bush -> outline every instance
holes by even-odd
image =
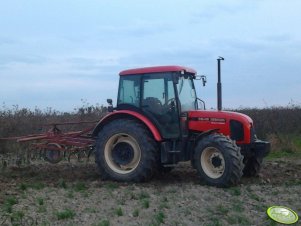
[[[45,110],[36,109],[32,110],[15,106],[11,110],[4,105],[0,111],[0,137],[6,137],[19,136],[31,134],[43,133],[52,128],[44,124],[84,121],[97,121],[107,113],[107,108],[102,106],[92,106],[84,102],[84,106],[76,109],[72,112],[61,112],[48,108]],[[253,119],[257,136],[261,139],[271,140],[272,148],[285,149],[293,152],[301,148],[301,119],[301,106],[291,105],[286,107],[273,107],[261,109],[255,108],[248,108],[233,110],[247,115]],[[0,141],[0,154],[11,153],[17,153],[22,148],[13,141]],[[90,126],[86,124],[70,125],[62,125],[58,127],[64,131],[81,130]]]
[[[278,135],[283,134],[289,134],[287,135],[296,134],[301,134],[301,106],[290,106],[286,107],[274,107],[262,109],[253,108],[251,109],[241,109],[237,110],[237,111],[247,115],[253,119],[257,135],[260,137],[267,138],[269,135],[274,134]]]
[[[15,106],[11,110],[4,105],[0,111],[0,138],[22,136],[32,134],[44,133],[51,128],[51,124],[56,123],[72,122],[85,121],[97,121],[106,114],[108,108],[101,106],[96,106],[96,107],[87,105],[79,108],[70,113],[68,112],[61,112],[48,108],[44,111],[36,108],[37,109],[32,110]],[[6,141],[0,140],[0,154],[4,154],[8,152],[16,152],[20,147],[15,144],[15,140],[13,141]],[[64,125],[58,127],[64,131],[80,130],[90,126],[90,124],[77,124],[72,125]]]

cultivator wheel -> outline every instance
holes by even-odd
[[[64,148],[62,146],[56,143],[50,143],[46,145],[48,146],[47,147],[44,151],[44,160],[53,164],[59,163],[63,158],[64,156],[64,152],[60,149]]]

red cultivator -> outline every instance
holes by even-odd
[[[33,142],[29,144],[31,150],[40,151],[40,152],[45,160],[51,163],[57,163],[61,161],[64,157],[68,157],[68,161],[73,154],[79,158],[84,156],[89,158],[91,154],[94,150],[95,144],[95,139],[92,137],[91,132],[95,126],[90,127],[80,131],[66,132],[62,132],[57,126],[62,126],[78,124],[93,124],[97,121],[86,121],[84,122],[76,122],[58,123],[48,124],[44,126],[51,126],[51,128],[45,133],[16,137],[4,138],[0,138],[2,140],[15,140],[20,143],[29,142]]]

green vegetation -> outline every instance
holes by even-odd
[[[241,195],[241,191],[239,187],[232,187],[226,190],[232,195],[236,196],[240,196]]]
[[[55,214],[58,220],[71,219],[76,215],[74,211],[70,209],[64,209],[66,210],[56,212]]]
[[[163,223],[164,223],[165,216],[163,212],[161,211],[160,211],[154,215],[152,222],[150,225],[153,226],[157,226]]]
[[[119,188],[120,185],[117,183],[109,182],[104,185],[104,186],[107,190],[112,191],[118,188]]]
[[[229,224],[234,225],[232,224],[239,225],[251,225],[251,224],[248,218],[242,214],[236,214],[238,215],[233,215],[227,216],[227,218],[226,219]]]
[[[139,196],[138,196],[140,200],[148,198],[150,198],[150,196],[147,192],[143,191],[142,190],[139,194]]]
[[[221,215],[225,215],[229,212],[229,208],[224,206],[225,205],[219,204],[216,208],[216,212],[220,214]]]
[[[18,202],[15,196],[10,196],[8,197],[4,200],[4,202],[2,208],[4,212],[11,213],[13,212],[13,206],[18,203]]]
[[[110,224],[109,220],[104,220],[100,221],[97,225],[96,223],[95,226],[109,226]],[[94,224],[92,225],[94,226]]]
[[[118,216],[123,216],[123,211],[121,207],[117,207],[119,208],[115,209],[115,214]]]
[[[79,192],[83,192],[87,190],[88,188],[86,185],[86,183],[79,181],[81,182],[77,182],[74,186],[74,191]]]
[[[146,209],[150,207],[150,203],[149,199],[143,199],[142,202],[142,207]]]
[[[139,215],[139,209],[135,209],[133,212],[133,217],[138,217]]]
[[[43,183],[39,182],[34,182],[30,183],[22,183],[19,185],[19,189],[24,191],[30,188],[32,189],[39,190],[43,189],[46,186]]]
[[[38,200],[37,201],[38,205],[44,205],[44,199],[40,197],[36,199]]]
[[[66,189],[67,187],[67,185],[64,179],[61,178],[60,180],[59,178],[58,185],[61,189],[62,188]]]
[[[10,220],[11,218],[12,225],[18,225],[19,222],[22,222],[22,218],[23,219],[25,214],[21,211],[15,211],[17,212],[13,212],[10,216]]]

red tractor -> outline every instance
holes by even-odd
[[[258,174],[263,159],[268,153],[270,149],[270,143],[258,140],[255,133],[252,119],[246,115],[234,112],[221,111],[221,100],[220,67],[218,67],[219,74],[218,93],[219,98],[218,111],[210,111],[204,110],[204,102],[196,97],[194,82],[198,77],[196,71],[190,68],[178,66],[160,66],[127,70],[120,72],[119,88],[116,107],[112,107],[112,100],[108,99],[110,113],[100,121],[94,129],[93,134],[96,138],[96,161],[102,178],[123,181],[141,182],[149,180],[156,172],[166,172],[170,170],[180,161],[190,161],[200,176],[207,184],[221,187],[225,187],[237,184],[240,180],[243,174],[247,176],[254,176]],[[203,76],[203,83],[207,82]]]

